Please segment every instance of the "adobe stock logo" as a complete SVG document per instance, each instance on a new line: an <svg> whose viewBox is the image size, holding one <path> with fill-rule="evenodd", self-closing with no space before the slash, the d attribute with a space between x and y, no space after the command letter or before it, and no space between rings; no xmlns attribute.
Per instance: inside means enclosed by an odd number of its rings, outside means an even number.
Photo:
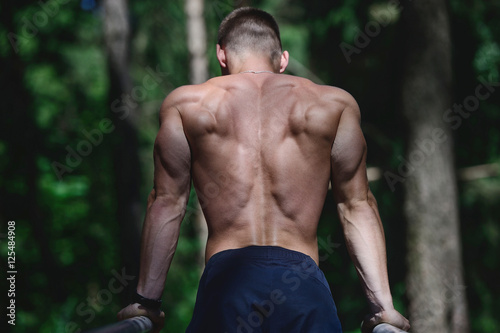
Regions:
<svg viewBox="0 0 500 333"><path fill-rule="evenodd" d="M108 305L113 301L113 296L120 293L128 286L130 282L134 280L135 276L126 274L125 268L121 268L121 273L113 269L111 272L114 277L109 280L107 288L99 290L93 297L88 296L86 300L79 303L76 308L76 312L80 317L84 317L84 323L89 324L96 318L96 312L98 313L102 311L104 306ZM65 329L65 333L77 333L82 332L77 323L73 322L67 322Z"/></svg>
<svg viewBox="0 0 500 333"><path fill-rule="evenodd" d="M24 16L21 18L22 26L20 30L20 35L13 32L8 32L7 37L15 53L19 53L19 47L24 45L37 36L39 32L39 28L46 26L49 22L49 18L55 17L59 12L60 6L66 4L72 0L50 0L46 2L40 1L37 2L40 7L40 9L33 14L31 18Z"/></svg>
<svg viewBox="0 0 500 333"><path fill-rule="evenodd" d="M339 46L348 64L352 63L352 56L355 54L359 54L369 45L373 38L377 37L381 33L382 29L386 27L393 22L395 22L403 9L399 0L390 0L386 7L382 8L376 12L373 19L366 23L363 30L356 28L356 35L353 41L353 45L342 41Z"/></svg>
<svg viewBox="0 0 500 333"><path fill-rule="evenodd" d="M57 161L52 162L52 167L59 180L62 180L63 175L68 172L70 173L82 163L83 158L91 154L94 148L102 143L104 135L113 132L115 126L111 120L107 118L103 118L99 123L98 127L89 131L85 130L80 131L87 140L80 140L74 149L69 144L65 147L67 154L65 159L66 165Z"/></svg>
<svg viewBox="0 0 500 333"><path fill-rule="evenodd" d="M493 80L487 80L481 76L478 79L480 83L476 86L474 93L464 98L463 103L454 103L452 107L444 111L442 116L442 120L446 125L433 128L429 133L428 137L411 143L417 149L413 149L407 159L400 155L397 157L400 161L397 174L390 171L384 171L384 177L392 192L396 190L395 185L403 182L415 172L417 168L423 164L427 158L434 154L439 144L446 142L449 138L444 129L446 126L450 126L452 130L457 130L462 124L464 119L468 119L473 113L479 109L480 102L484 101L490 97L500 85L500 82L493 82Z"/></svg>
<svg viewBox="0 0 500 333"><path fill-rule="evenodd" d="M95 148L103 142L104 134L112 133L115 129L115 124L110 118L102 118L99 122L96 128L89 130L84 129L81 132L85 138L80 140L75 146L66 145L65 149L67 153L63 162L56 161L52 161L51 166L58 179L62 182L64 174L73 172L82 162L84 157L89 156ZM146 100L149 93L159 86L169 74L166 72L162 72L157 64L156 70L148 66L146 69L147 74L143 78L141 84L135 86L127 93L123 93L120 97L115 99L110 105L111 112L116 115L119 120L123 121L129 117L133 117L132 111L137 109L140 103Z"/></svg>

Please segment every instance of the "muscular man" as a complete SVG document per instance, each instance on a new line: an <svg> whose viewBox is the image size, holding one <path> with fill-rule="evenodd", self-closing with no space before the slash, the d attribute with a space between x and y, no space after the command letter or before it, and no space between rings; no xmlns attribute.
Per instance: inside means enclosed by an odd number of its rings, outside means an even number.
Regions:
<svg viewBox="0 0 500 333"><path fill-rule="evenodd" d="M288 63L288 51L282 52L278 26L272 16L258 9L243 8L234 11L225 18L219 28L217 55L223 75L199 85L179 87L165 99L160 112L160 127L154 148L154 188L149 197L142 239L140 276L136 292L143 298L120 311L119 318L145 314L154 320L156 333L163 327L164 314L157 307L176 246L189 195L191 179L201 202L209 230L206 251L206 268L201 279L193 318L186 332L329 332L342 332L328 284L318 266L317 227L330 180L348 248L360 278L371 312L364 321L363 332L369 332L378 323L387 322L403 329L409 329L408 321L394 309L387 276L384 234L375 199L369 190L366 172L366 144L360 128L360 112L354 98L342 89L317 85L305 79L282 74Z"/></svg>

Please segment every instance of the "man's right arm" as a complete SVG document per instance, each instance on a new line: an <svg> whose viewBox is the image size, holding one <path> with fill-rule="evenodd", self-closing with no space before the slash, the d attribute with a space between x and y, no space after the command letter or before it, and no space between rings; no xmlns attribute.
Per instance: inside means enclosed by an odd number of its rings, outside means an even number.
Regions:
<svg viewBox="0 0 500 333"><path fill-rule="evenodd" d="M333 191L348 250L355 266L370 307L370 314L365 319L362 329L363 333L372 331L373 327L380 323L385 322L405 330L409 330L409 322L394 309L388 281L384 232L375 199L369 188L366 172L366 143L360 127L360 113L356 101L346 93L346 106L341 116L331 153L331 178Z"/></svg>
<svg viewBox="0 0 500 333"><path fill-rule="evenodd" d="M167 274L176 249L180 231L180 226L185 213L190 190L191 174L191 155L189 145L184 133L182 121L179 111L176 106L176 97L179 93L179 89L170 94L163 103L160 113L160 128L154 145L154 187L148 198L147 210L142 233L140 272L137 289L137 293L146 298L156 300L161 299ZM149 316L153 321L155 325L153 332L159 332L163 326L164 316L163 312L153 311L143 307L136 303L125 308L117 315L121 319L141 315Z"/></svg>
<svg viewBox="0 0 500 333"><path fill-rule="evenodd" d="M180 230L180 225L185 214L187 202L189 197L191 177L191 155L189 146L183 130L182 120L178 110L170 101L173 96L169 96L165 101L160 112L160 128L154 145L154 188L148 199L148 207L143 229L141 252L141 267L137 290L139 294L148 298L159 299L162 293L166 276L176 248Z"/></svg>

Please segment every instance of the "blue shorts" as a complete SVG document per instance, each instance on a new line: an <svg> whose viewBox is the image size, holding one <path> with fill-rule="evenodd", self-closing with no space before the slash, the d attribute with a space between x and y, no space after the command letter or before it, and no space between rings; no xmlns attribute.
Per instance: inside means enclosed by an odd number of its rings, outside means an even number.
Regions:
<svg viewBox="0 0 500 333"><path fill-rule="evenodd" d="M215 254L209 260L200 281L193 317L185 333L213 332L218 333L336 333L342 331L335 304L329 287L324 275L311 257L299 252L273 246L251 246L240 249L226 250Z"/></svg>

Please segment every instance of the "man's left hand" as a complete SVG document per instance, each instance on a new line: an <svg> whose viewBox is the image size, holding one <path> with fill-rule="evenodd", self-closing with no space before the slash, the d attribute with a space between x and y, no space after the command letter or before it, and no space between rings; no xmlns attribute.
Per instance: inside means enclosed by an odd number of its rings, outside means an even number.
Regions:
<svg viewBox="0 0 500 333"><path fill-rule="evenodd" d="M135 303L129 305L121 310L117 315L118 320L122 320L138 316L145 316L151 319L153 323L153 329L150 333L159 333L164 326L165 317L165 313L160 310L151 310L146 308L139 303Z"/></svg>
<svg viewBox="0 0 500 333"><path fill-rule="evenodd" d="M376 313L367 315L364 320L362 324L361 331L363 333L371 333L375 326L381 323L387 323L392 325L405 331L409 331L410 327L409 321L397 311L394 309L390 309Z"/></svg>

